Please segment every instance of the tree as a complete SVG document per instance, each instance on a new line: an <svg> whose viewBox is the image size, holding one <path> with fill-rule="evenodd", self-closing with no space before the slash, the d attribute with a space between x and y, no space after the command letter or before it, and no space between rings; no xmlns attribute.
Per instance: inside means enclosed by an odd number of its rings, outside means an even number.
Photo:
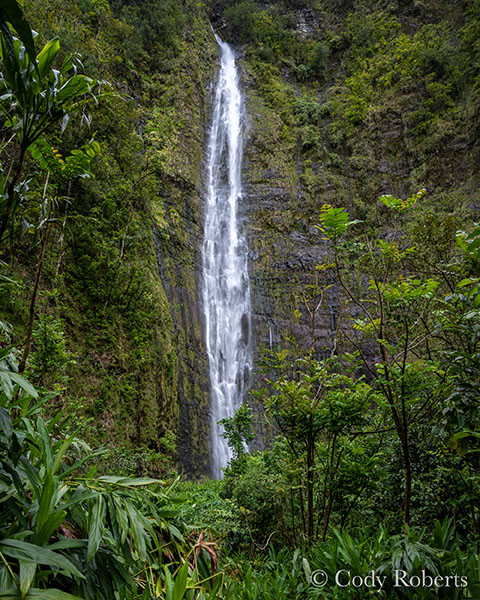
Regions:
<svg viewBox="0 0 480 600"><path fill-rule="evenodd" d="M280 520L285 519L285 514L290 513L290 528L283 522L282 527L288 542L294 545L305 543L309 545L319 538L325 541L334 509L340 509L341 500L336 492L337 484L349 462L356 463L349 473L356 473L345 487L343 493L345 519L351 508L346 498L354 490L354 503L368 486L363 463L370 463L378 450L368 449L357 442L365 433L369 403L376 401L373 391L362 376L356 377L348 365L340 363L336 357L318 362L311 356L294 360L289 357L287 351L269 354L265 361L264 370L272 374L265 378L268 385L253 393L265 406L266 419L272 424L277 437L273 451L278 453L282 473L279 496L287 495L281 511Z"/></svg>
<svg viewBox="0 0 480 600"><path fill-rule="evenodd" d="M344 242L343 237L349 227L359 222L350 220L346 210L325 205L322 210L319 229L332 244L335 275L342 289L351 319L349 324L343 327L343 336L356 350L376 389L380 392L380 407L386 407L401 445L404 465L404 490L403 513L405 523L409 524L411 513L412 476L411 447L409 436L411 425L427 412L434 404L445 374L430 354L428 346L432 333L428 323L439 282L433 278L422 279L415 274L407 275L409 257L417 251L409 245L394 224L390 242L380 239L372 240L366 233L352 243ZM426 193L423 189L405 201L389 195L380 197L380 201L396 215L394 223L398 223L401 214L416 204ZM351 270L349 262L352 257L357 267ZM369 283L364 285L365 273ZM368 343L374 349L367 351Z"/></svg>
<svg viewBox="0 0 480 600"><path fill-rule="evenodd" d="M480 430L479 426L480 410L479 402L480 382L478 376L480 368L480 280L477 275L480 267L480 229L476 226L471 232L457 231L456 240L459 253L447 267L459 277L464 276L443 300L435 314L434 336L441 342L440 359L448 377L442 409L441 428L447 436L447 448L455 453L455 459L451 461L451 467L457 476L459 496L456 500L460 507L464 502L469 506L470 518L468 527L476 538L478 534L478 522L480 455Z"/></svg>
<svg viewBox="0 0 480 600"><path fill-rule="evenodd" d="M227 439L228 445L232 448L233 454L233 458L237 465L241 459L246 454L248 445L255 437L252 429L253 417L252 410L245 404L241 404L236 410L232 417L223 419L219 422L224 428L223 436Z"/></svg>

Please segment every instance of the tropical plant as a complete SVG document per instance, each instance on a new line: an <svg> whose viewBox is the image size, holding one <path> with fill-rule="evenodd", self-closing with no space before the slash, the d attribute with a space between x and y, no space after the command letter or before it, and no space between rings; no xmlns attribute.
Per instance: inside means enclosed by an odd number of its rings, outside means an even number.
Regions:
<svg viewBox="0 0 480 600"><path fill-rule="evenodd" d="M364 529L353 535L345 531L334 530L332 537L324 542L315 544L306 552L271 549L263 561L252 565L240 560L226 587L224 599L258 600L269 599L301 600L319 598L326 600L363 600L369 598L408 600L456 600L477 598L480 587L480 575L478 557L474 546L470 546L463 552L459 551L454 527L449 519L442 522L436 521L432 532L428 533L425 528L417 530L408 527L401 535L392 535L382 524L372 533Z"/></svg>
<svg viewBox="0 0 480 600"><path fill-rule="evenodd" d="M458 231L456 237L457 244L460 254L452 259L446 269L460 276L465 275L442 301L435 314L436 320L434 331L441 343L440 356L448 377L440 422L440 429L446 436L446 446L457 455L451 461L451 467L456 476L458 495L454 501L455 508L465 512L462 508L466 506L470 516L470 520L463 518L467 532L477 538L479 530L479 479L478 460L480 449L479 410L478 397L480 389L478 378L480 367L480 355L478 351L480 343L480 282L477 276L480 263L480 229L475 226L472 232Z"/></svg>
<svg viewBox="0 0 480 600"><path fill-rule="evenodd" d="M0 76L0 115L5 143L3 150L9 147L9 159L2 161L2 173L0 207L0 242L3 237L9 223L12 224L16 209L21 196L22 187L19 183L27 151L51 129L59 124L62 133L66 127L72 113L81 107L87 97L94 98L93 91L99 82L82 74L77 73L77 67L72 57L66 58L59 69L51 68L60 50L60 43L58 38L51 39L35 57L33 38L19 5L15 0L10 0L1 14L1 40L0 57L2 69ZM14 27L18 28L19 40L14 36L7 21Z"/></svg>
<svg viewBox="0 0 480 600"><path fill-rule="evenodd" d="M185 597L214 598L224 579L217 567L216 545L205 532L192 532L188 537L174 524L179 504L174 494L175 484L166 486L163 482L149 478L127 478L119 476L94 477L93 472L85 472L85 465L95 454L68 427L69 418L62 412L46 419L42 410L53 394L40 394L17 370L17 364L10 348L0 352L0 422L0 598L56 598L63 600L74 598L112 600L119 596L126 599L141 598L164 598L178 600Z"/></svg>
<svg viewBox="0 0 480 600"><path fill-rule="evenodd" d="M251 408L245 404L241 404L237 409L231 418L222 419L220 423L224 428L223 436L226 440L233 453L234 464L238 467L242 457L245 456L249 443L252 442L255 436L253 432L253 414Z"/></svg>

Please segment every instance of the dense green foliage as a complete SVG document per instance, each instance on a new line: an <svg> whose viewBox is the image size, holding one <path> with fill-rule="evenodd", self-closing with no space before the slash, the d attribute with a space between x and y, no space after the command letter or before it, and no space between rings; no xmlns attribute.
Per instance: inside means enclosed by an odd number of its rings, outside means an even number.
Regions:
<svg viewBox="0 0 480 600"><path fill-rule="evenodd" d="M363 224L350 220L346 210L323 206L318 229L331 243L332 261L319 267L333 270L342 290L342 308L331 358L319 362L311 352L300 359L287 350L267 353L263 368L267 386L253 392L256 403L264 406L266 420L273 425L277 436L271 449L258 455L238 456L227 469L223 493L241 508L250 540L237 540L238 545L256 553L268 547L308 547L315 557L325 551L319 566L333 583L338 569L348 570L356 564L359 575L375 570L391 579L398 568L411 574L421 567L432 576L439 570L427 557L434 558L436 544L417 546L425 532L410 546L409 535L387 536L386 531L399 531L403 512L404 532L418 535L407 527L413 522L417 528L436 519L436 537L451 538L447 532L453 521L462 540L451 544L460 557L469 543L471 556L459 569L463 575L472 566L465 590L432 590L432 584L421 584L422 591L387 589L384 597L475 597L479 571L475 547L478 538L479 506L478 348L480 325L480 284L477 276L480 263L480 230L458 231L450 255L425 274L423 258L413 240L401 232L405 214L423 202L424 190L405 200L383 195L379 200L389 209L384 218L393 218L390 241L352 232ZM324 549L332 532L348 550ZM339 583L328 588L333 597L351 597L352 589L343 591ZM381 548L362 563L360 548L366 549L370 543ZM356 543L337 530L358 531L365 541ZM320 292L328 294L333 286L329 285ZM383 551L391 563L382 562ZM380 528L380 538L371 535ZM345 559L343 567L337 552Z"/></svg>
<svg viewBox="0 0 480 600"><path fill-rule="evenodd" d="M8 348L0 353L0 370L2 390L0 397L0 446L1 456L0 479L0 596L10 598L55 598L66 600L76 598L115 599L120 594L122 598L167 598L177 600L194 596L200 598L213 597L223 581L223 575L217 572L214 545L203 532L188 532L186 536L175 525L182 500L175 496L174 487L155 479L114 476L95 476L95 468L86 472L86 463L95 456L87 445L76 437L76 431L71 429L71 419L61 412L51 419L45 418L42 408L53 396L38 393L18 372L14 356Z"/></svg>

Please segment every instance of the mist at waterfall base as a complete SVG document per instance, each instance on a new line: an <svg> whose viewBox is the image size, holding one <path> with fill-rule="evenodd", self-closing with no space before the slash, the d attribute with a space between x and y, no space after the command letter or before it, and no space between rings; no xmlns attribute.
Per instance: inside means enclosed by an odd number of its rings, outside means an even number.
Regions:
<svg viewBox="0 0 480 600"><path fill-rule="evenodd" d="M222 419L232 416L236 408L242 403L247 388L252 366L250 290L246 240L239 230L238 215L238 205L242 199L241 173L243 148L242 129L242 119L243 106L234 54L229 46L216 37L221 53L221 65L215 96L213 117L211 126L207 159L207 183L204 237L202 249L203 269L203 305L205 314L206 340L211 390L210 412L211 416L211 473L214 478L220 478L232 455L226 440L222 436L223 428L218 422Z"/></svg>

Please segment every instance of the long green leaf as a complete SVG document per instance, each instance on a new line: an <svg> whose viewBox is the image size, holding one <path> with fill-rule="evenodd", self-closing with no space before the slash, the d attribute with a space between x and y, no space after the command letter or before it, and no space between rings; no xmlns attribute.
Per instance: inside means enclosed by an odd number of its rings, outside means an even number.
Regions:
<svg viewBox="0 0 480 600"><path fill-rule="evenodd" d="M59 104L63 104L70 100L71 100L87 93L92 89L94 81L89 77L82 75L74 75L61 87L56 96L56 99Z"/></svg>
<svg viewBox="0 0 480 600"><path fill-rule="evenodd" d="M10 379L22 388L22 390L25 390L29 396L32 396L32 398L38 398L38 393L31 383L30 383L19 374L12 371L9 371Z"/></svg>
<svg viewBox="0 0 480 600"><path fill-rule="evenodd" d="M125 507L129 517L130 525L135 543L137 551L142 559L145 560L146 556L146 542L145 544L146 533L144 528L139 517L137 509L129 502L125 500Z"/></svg>
<svg viewBox="0 0 480 600"><path fill-rule="evenodd" d="M42 453L42 458L44 459L47 469L52 470L53 464L53 460L51 442L50 436L45 426L45 424L42 418L38 416L36 423L38 434L38 441L40 442Z"/></svg>
<svg viewBox="0 0 480 600"><path fill-rule="evenodd" d="M20 456L20 462L26 474L36 496L38 499L41 495L40 489L41 483L41 479L40 481L38 470L29 462L25 456Z"/></svg>
<svg viewBox="0 0 480 600"><path fill-rule="evenodd" d="M187 579L188 573L188 560L181 568L178 572L175 579L172 596L172 600L180 600L184 597L186 590Z"/></svg>
<svg viewBox="0 0 480 600"><path fill-rule="evenodd" d="M62 549L79 548L83 548L87 546L87 540L79 539L74 539L66 538L59 541L49 545L49 548L53 550Z"/></svg>
<svg viewBox="0 0 480 600"><path fill-rule="evenodd" d="M166 600L173 600L173 589L174 585L172 577L170 572L169 570L165 565L164 569L165 575L165 584Z"/></svg>
<svg viewBox="0 0 480 600"><path fill-rule="evenodd" d="M127 487L133 487L150 485L155 484L161 484L165 483L161 480L149 478L131 478L119 476L102 476L98 478L101 481Z"/></svg>
<svg viewBox="0 0 480 600"><path fill-rule="evenodd" d="M43 485L39 502L39 509L36 518L36 528L39 530L47 520L52 510L55 503L57 494L55 488L55 481L50 471L47 471Z"/></svg>
<svg viewBox="0 0 480 600"><path fill-rule="evenodd" d="M71 499L67 502L62 504L62 509L64 510L69 507L92 498L96 498L98 496L98 492L95 491L85 490L79 492L79 488L78 487Z"/></svg>
<svg viewBox="0 0 480 600"><path fill-rule="evenodd" d="M38 398L38 393L36 389L25 379L19 374L15 372L10 372L9 374L11 379L21 387L25 391L34 398Z"/></svg>
<svg viewBox="0 0 480 600"><path fill-rule="evenodd" d="M82 600L82 599L57 589L41 589L31 588L25 598L33 600ZM5 591L0 591L0 599L5 600L24 600L21 595L19 595L17 590L9 590Z"/></svg>
<svg viewBox="0 0 480 600"><path fill-rule="evenodd" d="M8 400L11 400L13 396L13 387L11 378L10 373L2 370L0 370L0 385L4 393Z"/></svg>
<svg viewBox="0 0 480 600"><path fill-rule="evenodd" d="M50 516L43 524L40 529L36 532L32 538L33 542L39 545L45 544L51 536L56 530L64 521L67 515L66 511L60 510Z"/></svg>
<svg viewBox="0 0 480 600"><path fill-rule="evenodd" d="M19 561L20 571L20 579L19 583L20 589L22 596L25 596L29 590L32 584L35 574L37 566L37 563L35 562L21 560Z"/></svg>
<svg viewBox="0 0 480 600"><path fill-rule="evenodd" d="M43 547L37 546L30 543L12 539L5 539L0 542L0 551L6 555L21 560L30 561L45 565L58 568L65 572L78 577L84 578L83 574L78 570L72 562L62 555Z"/></svg>
<svg viewBox="0 0 480 600"><path fill-rule="evenodd" d="M9 82L10 88L15 89L15 74L18 70L18 62L15 50L14 40L12 32L8 23L2 15L0 15L0 29L1 33L0 56L3 62L5 80ZM8 108L2 112L8 113Z"/></svg>
<svg viewBox="0 0 480 600"><path fill-rule="evenodd" d="M2 407L0 407L0 428L2 432L6 435L7 439L11 437L12 433L12 425L10 416L8 412Z"/></svg>
<svg viewBox="0 0 480 600"><path fill-rule="evenodd" d="M49 70L52 64L60 49L60 42L57 36L46 44L37 57L38 70L41 78L45 75Z"/></svg>
<svg viewBox="0 0 480 600"><path fill-rule="evenodd" d="M118 525L117 537L119 538L121 544L125 543L129 532L128 523L128 517L126 512L123 507L123 503L122 499L117 497L113 493L108 499L110 518L113 523L114 519L115 519Z"/></svg>
<svg viewBox="0 0 480 600"><path fill-rule="evenodd" d="M34 41L31 29L23 14L23 12L19 4L16 0L2 0L0 8L0 21L8 21L13 26L24 45L32 64L36 65L36 57Z"/></svg>
<svg viewBox="0 0 480 600"><path fill-rule="evenodd" d="M106 512L106 508L103 496L99 494L92 511L88 536L88 540L87 561L89 563L98 550L103 536L104 528L104 523Z"/></svg>
<svg viewBox="0 0 480 600"><path fill-rule="evenodd" d="M59 467L62 459L65 453L68 449L74 440L76 433L65 439L65 440L55 454L55 456L52 468L52 473L55 474Z"/></svg>

